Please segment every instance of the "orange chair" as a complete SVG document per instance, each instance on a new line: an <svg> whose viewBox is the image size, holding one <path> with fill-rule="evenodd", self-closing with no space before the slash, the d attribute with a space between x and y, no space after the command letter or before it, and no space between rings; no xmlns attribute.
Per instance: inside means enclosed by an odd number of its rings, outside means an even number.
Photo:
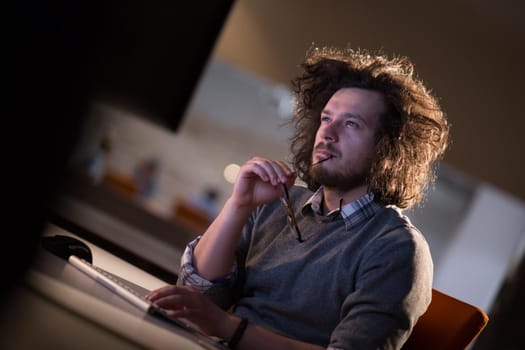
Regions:
<svg viewBox="0 0 525 350"><path fill-rule="evenodd" d="M432 294L432 300L427 310L421 317L416 324L411 335L402 348L404 350L464 350L476 339L485 327L488 321L488 316L482 309L452 297L437 290L433 289Z"/></svg>

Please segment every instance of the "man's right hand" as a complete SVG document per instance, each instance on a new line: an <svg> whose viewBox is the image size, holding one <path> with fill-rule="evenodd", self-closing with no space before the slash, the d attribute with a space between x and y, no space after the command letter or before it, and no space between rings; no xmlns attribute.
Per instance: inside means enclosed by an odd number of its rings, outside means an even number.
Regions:
<svg viewBox="0 0 525 350"><path fill-rule="evenodd" d="M268 203L283 195L283 183L290 187L294 183L296 175L284 162L255 157L244 164L241 168L234 186L233 193L227 201L217 217L203 235L194 250L193 263L200 276L206 279L211 280L225 276L231 271L235 257L235 251L243 228L253 210L259 205Z"/></svg>
<svg viewBox="0 0 525 350"><path fill-rule="evenodd" d="M245 163L240 170L234 188L231 199L237 206L253 209L259 205L271 202L279 197L283 194L282 183L288 187L292 186L297 175L284 162L255 157Z"/></svg>

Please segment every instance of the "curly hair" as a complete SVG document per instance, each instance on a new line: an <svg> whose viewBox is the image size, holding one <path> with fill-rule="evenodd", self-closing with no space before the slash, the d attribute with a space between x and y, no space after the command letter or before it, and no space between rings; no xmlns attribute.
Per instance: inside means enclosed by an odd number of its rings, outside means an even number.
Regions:
<svg viewBox="0 0 525 350"><path fill-rule="evenodd" d="M437 100L414 74L413 64L405 57L397 57L389 58L381 53L372 54L365 50L326 48L311 48L301 66L303 73L292 81L292 85L296 100L296 111L292 119L296 131L291 139L292 162L300 177L312 191L321 186L313 180L310 173L315 136L320 124L320 113L333 94L341 88L355 87L377 91L384 95L387 106L387 112L380 116L380 124L376 133L376 148L367 183L376 201L388 205L395 205L400 208L408 208L423 200L427 188L435 179L435 162L442 158L448 142L449 125Z"/></svg>

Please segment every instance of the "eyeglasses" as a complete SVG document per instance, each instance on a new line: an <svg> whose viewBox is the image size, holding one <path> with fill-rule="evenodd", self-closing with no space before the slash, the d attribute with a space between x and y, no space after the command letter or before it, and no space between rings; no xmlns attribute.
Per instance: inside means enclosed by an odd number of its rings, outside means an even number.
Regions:
<svg viewBox="0 0 525 350"><path fill-rule="evenodd" d="M285 196L283 197L282 198L283 202L287 209L287 214L289 222L292 227L295 231L297 236L297 240L300 242L304 242L304 240L301 235L294 213L291 203L289 195L288 190L285 184L283 184L283 188Z"/></svg>

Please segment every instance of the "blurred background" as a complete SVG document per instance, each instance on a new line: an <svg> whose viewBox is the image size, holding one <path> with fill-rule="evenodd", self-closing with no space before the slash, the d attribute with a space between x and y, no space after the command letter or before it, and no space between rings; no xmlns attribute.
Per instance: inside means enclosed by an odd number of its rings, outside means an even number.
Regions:
<svg viewBox="0 0 525 350"><path fill-rule="evenodd" d="M372 2L332 0L237 0L233 4L215 41L209 42L209 56L201 55L203 69L193 90L189 82L188 96L181 96L180 106L159 107L171 94L163 95L182 68L168 58L184 56L190 51L173 40L164 45L162 40L171 38L169 26L153 26L151 22L170 23L168 12L152 6L140 16L140 3L127 17L111 17L117 29L125 18L128 30L113 30L114 36L105 50L101 89L88 102L66 168L67 172L49 216L51 222L81 232L109 249L168 281L178 272L178 258L186 242L204 230L230 194L239 165L256 155L288 161L290 126L285 123L293 111L289 82L299 71L298 67L309 47L329 45L383 51L389 55L408 56L415 64L415 71L439 98L451 124L451 145L439 168L438 179L426 202L407 213L428 239L435 262L435 288L483 308L492 317L487 329L475 345L474 349L517 348L524 340L517 330L525 326L520 318L514 318L518 291L523 295L525 234L525 173L522 152L525 148L523 101L525 38L525 3L516 0L486 1L463 0L431 2L408 0L397 2L382 0ZM116 5L108 14L120 13ZM144 250L144 239L153 244ZM123 46L114 52L115 42ZM141 26L158 30L142 31ZM157 34L158 44L150 39Z"/></svg>

